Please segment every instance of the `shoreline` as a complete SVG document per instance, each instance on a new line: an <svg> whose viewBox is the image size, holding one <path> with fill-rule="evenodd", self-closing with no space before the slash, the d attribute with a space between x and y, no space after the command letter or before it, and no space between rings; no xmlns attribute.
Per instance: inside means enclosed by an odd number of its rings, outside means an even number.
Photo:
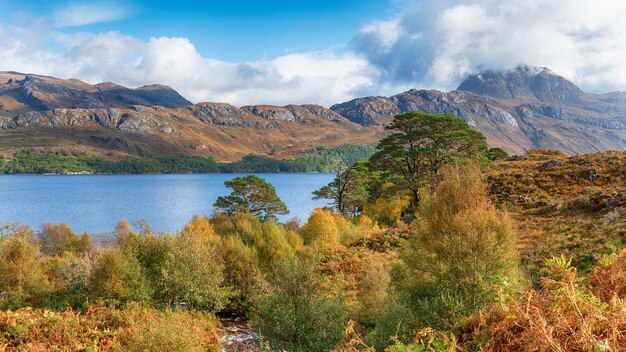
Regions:
<svg viewBox="0 0 626 352"><path fill-rule="evenodd" d="M263 174L287 174L291 175L298 174L336 174L333 172L313 172L315 171L308 172L303 171L295 172L265 172L252 171L250 172L193 172L185 173L181 172L167 173L107 173L85 172L55 173L0 173L0 177L3 176L83 176L124 175L128 176L135 175L234 175Z"/></svg>

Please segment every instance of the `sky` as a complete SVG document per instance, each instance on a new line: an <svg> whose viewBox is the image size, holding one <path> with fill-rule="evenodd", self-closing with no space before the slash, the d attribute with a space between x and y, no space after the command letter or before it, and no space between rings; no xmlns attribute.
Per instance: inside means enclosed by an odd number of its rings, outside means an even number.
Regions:
<svg viewBox="0 0 626 352"><path fill-rule="evenodd" d="M400 0L270 0L260 1L226 0L189 1L109 0L89 1L0 0L0 70L42 74L63 78L76 78L91 83L110 81L131 87L157 83L169 85L193 102L216 101L238 105L261 104L317 103L327 106L365 95L391 95L412 88L454 89L466 77L486 69L507 70L522 64L547 67L591 92L626 90L626 59L626 2L610 0Z"/></svg>

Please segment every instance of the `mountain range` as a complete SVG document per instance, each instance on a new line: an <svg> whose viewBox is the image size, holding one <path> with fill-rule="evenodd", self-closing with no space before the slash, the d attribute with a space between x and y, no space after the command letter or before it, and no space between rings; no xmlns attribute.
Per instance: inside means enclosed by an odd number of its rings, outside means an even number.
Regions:
<svg viewBox="0 0 626 352"><path fill-rule="evenodd" d="M334 105L329 108L313 104L280 106L262 105L238 107L225 103L191 103L170 87L162 85L152 85L131 89L110 82L93 85L74 79L65 80L39 75L0 71L0 152L5 153L24 148L71 148L92 154L116 156L126 155L149 156L181 153L211 156L220 161L233 161L249 154L273 155L280 158L294 156L316 148L327 148L345 144L373 144L384 134L384 126L390 122L395 114L415 110L431 113L449 113L459 116L486 135L490 145L501 147L512 153L519 153L532 148L552 148L575 154L607 150L626 150L626 92L595 94L584 92L571 82L546 68L521 66L509 71L487 71L467 77L456 90L449 92L413 89L390 97L365 97Z"/></svg>

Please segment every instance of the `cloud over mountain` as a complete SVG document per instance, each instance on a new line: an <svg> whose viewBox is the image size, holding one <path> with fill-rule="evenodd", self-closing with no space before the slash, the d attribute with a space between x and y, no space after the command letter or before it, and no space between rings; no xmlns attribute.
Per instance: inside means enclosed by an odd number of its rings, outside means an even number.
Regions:
<svg viewBox="0 0 626 352"><path fill-rule="evenodd" d="M280 104L286 102L317 102L328 104L355 96L353 90L373 84L371 79L375 73L365 60L350 53L339 54L331 50L288 54L276 58L238 63L229 62L203 57L187 38L158 37L145 41L118 32L65 34L53 31L44 40L60 46L62 50L52 50L47 46L34 44L30 31L0 24L0 55L1 69L37 73L67 78L74 77L93 83L110 81L129 86L139 86L152 83L160 83L172 86L193 101L222 101L240 105L263 102Z"/></svg>
<svg viewBox="0 0 626 352"><path fill-rule="evenodd" d="M446 89L454 88L461 79L482 69L509 69L519 64L550 67L585 88L593 91L626 90L626 62L622 59L626 54L626 22L622 21L626 14L626 2L603 0L594 1L586 0L475 0L471 1L451 0L425 0L416 4L408 4L403 12L391 20L373 23L361 29L351 42L352 48L382 72L380 79L384 82L404 83Z"/></svg>
<svg viewBox="0 0 626 352"><path fill-rule="evenodd" d="M56 28L114 20L124 16L124 10L114 6L99 12L86 5L68 9L69 18L60 13L54 18L36 20L30 25L18 26L0 22L0 69L46 74L64 78L74 77L93 83L112 81L128 86L161 83L170 85L192 101L222 101L240 105L262 103L280 104L291 103L317 103L325 105L363 95L385 95L415 87L426 88L453 89L464 78L483 69L508 69L518 65L547 66L589 91L626 90L626 43L623 39L626 35L626 3L607 0L503 0L424 0L419 2L405 1L393 18L370 22L359 28L350 43L341 43L329 49L293 53L245 62L231 62L203 56L189 39L182 37L156 37L146 40L113 31L99 33L83 32L68 33Z"/></svg>

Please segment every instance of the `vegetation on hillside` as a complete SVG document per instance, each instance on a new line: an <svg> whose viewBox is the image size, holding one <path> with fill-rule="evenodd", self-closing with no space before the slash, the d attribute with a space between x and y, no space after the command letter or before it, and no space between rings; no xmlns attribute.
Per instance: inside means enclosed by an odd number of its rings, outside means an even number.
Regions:
<svg viewBox="0 0 626 352"><path fill-rule="evenodd" d="M539 272L545 259L563 254L572 259L572 264L583 272L589 272L600 256L613 253L626 245L626 152L608 152L568 157L558 151L544 150L532 150L526 155L514 156L509 161L494 163L487 173L487 181L493 202L511 213L520 234L520 252L522 260L535 278Z"/></svg>
<svg viewBox="0 0 626 352"><path fill-rule="evenodd" d="M254 155L246 156L240 161L229 163L218 163L213 159L200 156L183 155L163 156L151 158L123 158L116 161L64 150L48 151L44 150L26 149L14 153L10 159L0 156L0 174L13 174L72 173L131 174L160 173L249 173L308 172L334 172L339 164L349 165L368 158L375 152L374 146L344 145L331 149L316 149L294 159L278 159L266 156L258 156Z"/></svg>
<svg viewBox="0 0 626 352"><path fill-rule="evenodd" d="M329 209L315 209L303 226L296 221L280 224L271 216L283 207L273 188L258 177L237 178L227 182L234 192L217 204L220 210L210 217L195 216L179 233L154 233L147 225L134 230L125 220L117 225L113 244L95 248L87 234L78 235L65 225L44 225L39 232L17 224L3 227L0 242L0 344L10 350L41 349L154 350L210 350L218 348L217 336L221 333L213 314L234 314L249 319L260 335L257 350L320 351L555 351L586 350L619 351L626 347L626 253L623 241L626 229L626 152L610 152L571 157L549 150L534 150L525 155L509 157L487 148L482 137L472 133L466 123L448 116L414 113L396 117L409 133L382 141L372 159L339 169L336 179L312 195L329 201ZM440 126L455 123L454 133L426 133L424 126ZM463 147L453 141L456 133L463 136ZM420 133L412 133L413 124L420 127Z"/></svg>

